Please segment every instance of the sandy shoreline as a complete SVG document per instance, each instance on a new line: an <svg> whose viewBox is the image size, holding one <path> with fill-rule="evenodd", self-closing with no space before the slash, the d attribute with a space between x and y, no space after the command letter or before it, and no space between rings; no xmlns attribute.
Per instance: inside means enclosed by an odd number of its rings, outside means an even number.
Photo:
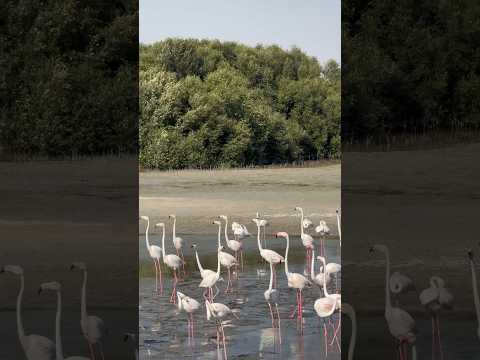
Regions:
<svg viewBox="0 0 480 360"><path fill-rule="evenodd" d="M213 170L192 170L173 172L160 172L156 171L140 173L140 192L139 205L140 213L148 215L156 221L168 222L168 215L174 212L177 216L177 232L181 234L213 234L215 231L210 222L220 214L230 215L231 219L246 224L252 232L256 230L252 221L257 211L271 223L270 232L283 230L298 236L300 229L297 215L293 208L298 205L303 207L307 215L317 224L321 217L328 222L336 234L335 210L340 206L340 164L330 164L322 166L309 168L245 169ZM144 226L140 224L139 233L144 234Z"/></svg>

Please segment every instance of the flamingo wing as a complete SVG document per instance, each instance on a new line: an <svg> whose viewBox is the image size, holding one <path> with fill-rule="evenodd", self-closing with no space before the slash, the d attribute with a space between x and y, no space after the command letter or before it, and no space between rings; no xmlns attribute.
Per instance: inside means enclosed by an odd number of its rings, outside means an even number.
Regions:
<svg viewBox="0 0 480 360"><path fill-rule="evenodd" d="M54 343L49 339L43 336L35 335L29 335L24 337L24 347L26 355L28 359L51 360L56 359L56 347Z"/></svg>
<svg viewBox="0 0 480 360"><path fill-rule="evenodd" d="M268 262L270 262L274 264L277 264L284 261L284 257L272 250L268 249L263 249L261 252L261 256Z"/></svg>
<svg viewBox="0 0 480 360"><path fill-rule="evenodd" d="M91 343L97 343L104 336L106 332L106 328L103 320L100 318L96 316L88 316L87 321L87 330L88 334L87 335Z"/></svg>

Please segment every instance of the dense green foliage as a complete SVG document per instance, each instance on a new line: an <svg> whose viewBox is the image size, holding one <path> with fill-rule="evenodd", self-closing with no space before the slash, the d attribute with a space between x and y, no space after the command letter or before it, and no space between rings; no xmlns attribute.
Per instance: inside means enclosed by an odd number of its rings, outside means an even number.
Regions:
<svg viewBox="0 0 480 360"><path fill-rule="evenodd" d="M340 142L340 67L333 61L329 61L322 67L315 58L309 57L295 47L287 52L276 46L258 46L254 48L231 42L226 42L190 39L169 39L150 45L140 45L140 163L143 167L164 169L175 168L198 168L222 166L238 166L292 162L306 159L335 158L339 156Z"/></svg>
<svg viewBox="0 0 480 360"><path fill-rule="evenodd" d="M137 151L138 87L138 4L134 2L115 0L96 1L92 0L21 0L7 0L0 2L0 73L0 152L4 158L12 155L57 156L86 155Z"/></svg>
<svg viewBox="0 0 480 360"><path fill-rule="evenodd" d="M383 143L400 134L422 134L440 130L454 133L468 129L480 130L480 52L480 2L473 0L399 0L342 0L342 139L345 143L369 141Z"/></svg>

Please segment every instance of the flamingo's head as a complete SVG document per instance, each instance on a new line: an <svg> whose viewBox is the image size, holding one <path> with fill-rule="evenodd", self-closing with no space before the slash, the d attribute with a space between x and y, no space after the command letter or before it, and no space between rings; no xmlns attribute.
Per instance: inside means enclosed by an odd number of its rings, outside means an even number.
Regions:
<svg viewBox="0 0 480 360"><path fill-rule="evenodd" d="M169 219L176 219L176 218L175 214L170 214L169 217Z"/></svg>
<svg viewBox="0 0 480 360"><path fill-rule="evenodd" d="M227 216L225 215L219 215L218 218L225 220L227 220Z"/></svg>
<svg viewBox="0 0 480 360"><path fill-rule="evenodd" d="M196 245L195 243L191 245L191 248L196 249L197 247L197 243Z"/></svg>
<svg viewBox="0 0 480 360"><path fill-rule="evenodd" d="M39 288L38 292L39 294L43 291L47 290L54 291L60 291L61 289L61 285L59 282L54 281L50 282L42 283Z"/></svg>
<svg viewBox="0 0 480 360"><path fill-rule="evenodd" d="M339 209L336 209L336 213L339 214Z"/></svg>
<svg viewBox="0 0 480 360"><path fill-rule="evenodd" d="M142 215L141 217L140 215L140 219L147 221L149 221L149 217L144 215Z"/></svg>
<svg viewBox="0 0 480 360"><path fill-rule="evenodd" d="M221 222L219 221L213 221L212 224L217 224L215 225L221 226Z"/></svg>
<svg viewBox="0 0 480 360"><path fill-rule="evenodd" d="M258 218L255 218L251 220L258 226L260 226L260 221L262 221Z"/></svg>
<svg viewBox="0 0 480 360"><path fill-rule="evenodd" d="M224 250L224 246L222 245L221 244L218 248L218 252L220 252L220 251Z"/></svg>
<svg viewBox="0 0 480 360"><path fill-rule="evenodd" d="M157 223L156 222L155 227L160 227L164 228L165 226L165 224L163 223Z"/></svg>
<svg viewBox="0 0 480 360"><path fill-rule="evenodd" d="M277 239L279 237L288 238L288 233L284 232L279 232L277 233L276 234Z"/></svg>
<svg viewBox="0 0 480 360"><path fill-rule="evenodd" d="M300 207L295 207L294 210L297 211L302 211L302 208Z"/></svg>
<svg viewBox="0 0 480 360"><path fill-rule="evenodd" d="M317 256L317 259L323 262L325 262L325 258L321 256Z"/></svg>
<svg viewBox="0 0 480 360"><path fill-rule="evenodd" d="M75 262L71 264L70 269L71 270L77 269L82 270L87 270L86 264L83 262Z"/></svg>
<svg viewBox="0 0 480 360"><path fill-rule="evenodd" d="M6 265L0 269L0 273L5 272L7 272L16 275L23 275L23 270L20 266L16 265Z"/></svg>
<svg viewBox="0 0 480 360"><path fill-rule="evenodd" d="M473 260L474 256L474 254L472 250L473 249L468 249L467 252L467 254L470 260Z"/></svg>

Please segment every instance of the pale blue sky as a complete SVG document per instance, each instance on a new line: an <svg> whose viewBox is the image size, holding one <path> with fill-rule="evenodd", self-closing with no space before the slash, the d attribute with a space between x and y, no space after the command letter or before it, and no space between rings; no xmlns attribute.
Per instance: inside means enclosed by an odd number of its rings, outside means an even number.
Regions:
<svg viewBox="0 0 480 360"><path fill-rule="evenodd" d="M152 43L170 37L216 39L241 42L249 45L264 44L276 44L287 50L295 44L309 55L317 57L322 63L329 59L341 60L341 19L340 0L194 0L140 0L140 43Z"/></svg>

